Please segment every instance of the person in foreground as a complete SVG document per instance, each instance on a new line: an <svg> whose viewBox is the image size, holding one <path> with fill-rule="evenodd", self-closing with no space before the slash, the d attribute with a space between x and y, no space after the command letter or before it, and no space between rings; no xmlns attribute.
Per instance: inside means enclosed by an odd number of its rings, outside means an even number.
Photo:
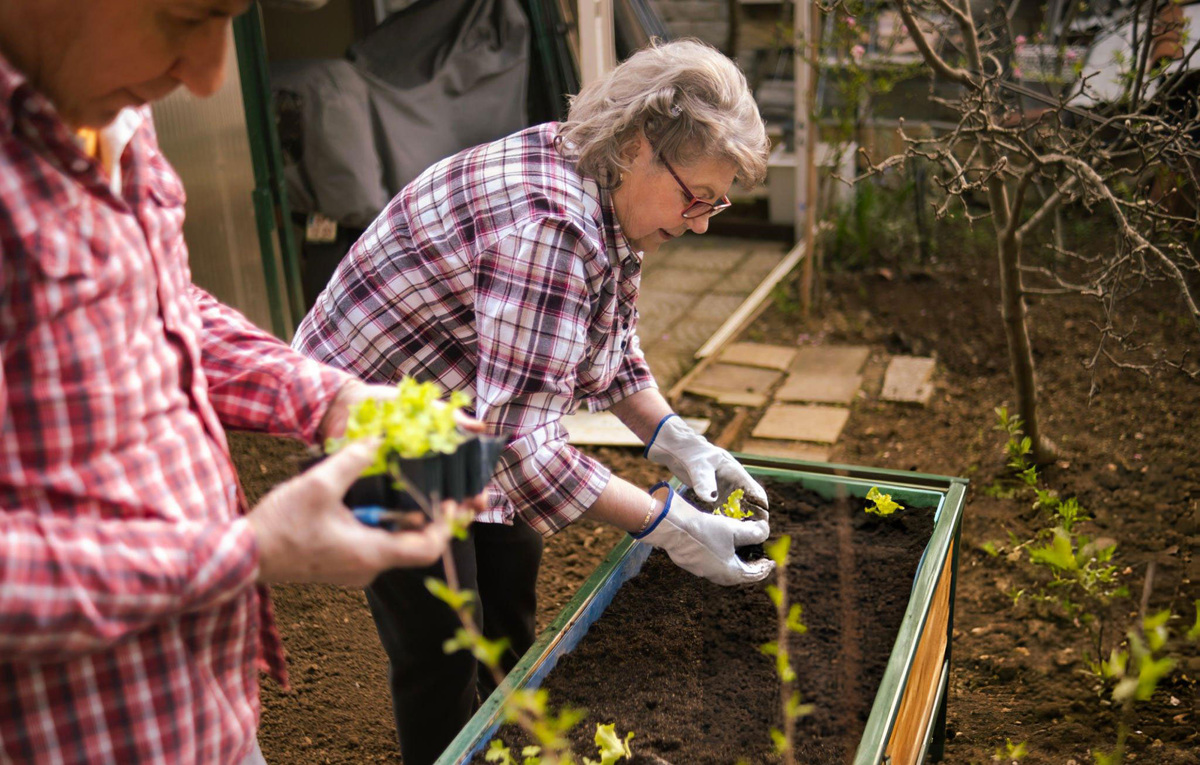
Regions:
<svg viewBox="0 0 1200 765"><path fill-rule="evenodd" d="M436 163L398 194L353 247L299 329L292 345L307 355L379 384L412 374L473 395L476 414L490 431L515 436L501 460L488 508L466 543L452 545L463 585L478 591L485 635L510 639L509 667L534 640L535 589L543 539L583 516L617 526L665 552L682 568L726 586L757 581L771 574L771 561L742 562L734 548L762 542L769 534L765 492L731 456L688 428L661 396L638 345L637 305L642 262L684 232L705 233L710 218L730 206L726 195L736 177L751 186L764 178L769 145L761 117L743 76L730 60L701 42L679 41L643 49L574 98L566 123L540 125ZM478 684L488 680L465 651L445 657L441 646L457 627L453 614L424 590L429 571L391 571L373 582L367 593L389 661L394 707L404 762L415 765L433 762L473 712ZM569 445L562 419L585 401L592 410L612 410L647 446L647 457L666 466L705 501L722 501L738 488L761 510L756 520L742 522L696 509L664 485L647 494Z"/></svg>
<svg viewBox="0 0 1200 765"><path fill-rule="evenodd" d="M212 95L222 83L231 18L247 8L250 0L7 0L0 4L0 735L0 763L262 763L256 740L259 665L286 684L284 656L265 584L295 580L362 586L384 569L433 563L448 542L445 523L394 535L360 525L340 502L346 488L373 459L371 443L349 447L248 507L238 486L223 427L291 436L313 443L344 429L350 403L394 393L303 357L191 284L182 230L184 195L179 179L159 151L147 104L183 86L198 96Z"/></svg>

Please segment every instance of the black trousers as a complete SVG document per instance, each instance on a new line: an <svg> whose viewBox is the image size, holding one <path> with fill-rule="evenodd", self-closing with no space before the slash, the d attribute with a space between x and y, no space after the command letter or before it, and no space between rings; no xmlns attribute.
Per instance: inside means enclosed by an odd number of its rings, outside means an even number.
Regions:
<svg viewBox="0 0 1200 765"><path fill-rule="evenodd" d="M366 593L383 647L389 658L389 680L401 751L405 765L431 765L475 712L478 702L495 688L491 673L464 650L448 656L441 647L461 625L453 610L430 594L424 584L425 577L445 578L441 562L426 569L395 569L382 574L368 588ZM474 523L469 539L451 543L461 589L477 591L476 620L488 639L507 638L511 644L501 663L508 672L532 644L536 636L536 584L543 546L541 535L519 519L511 526L494 523Z"/></svg>

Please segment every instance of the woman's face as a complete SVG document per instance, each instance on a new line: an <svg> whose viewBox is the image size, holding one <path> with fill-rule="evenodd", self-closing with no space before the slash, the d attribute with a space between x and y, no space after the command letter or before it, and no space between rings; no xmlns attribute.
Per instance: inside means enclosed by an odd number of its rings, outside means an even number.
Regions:
<svg viewBox="0 0 1200 765"><path fill-rule="evenodd" d="M662 162L655 159L654 153L644 136L639 135L631 150L637 153L621 184L613 193L613 202L618 220L633 249L650 256L664 243L688 231L703 234L707 229L710 215L686 219L681 216L692 200ZM692 164L673 166L679 178L693 194L706 201L715 203L727 193L736 175L736 168L732 163L717 159L703 159Z"/></svg>

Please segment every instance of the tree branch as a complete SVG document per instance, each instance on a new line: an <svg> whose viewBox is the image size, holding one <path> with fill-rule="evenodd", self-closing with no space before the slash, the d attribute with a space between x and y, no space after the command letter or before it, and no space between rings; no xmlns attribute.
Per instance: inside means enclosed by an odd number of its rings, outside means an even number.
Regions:
<svg viewBox="0 0 1200 765"><path fill-rule="evenodd" d="M919 51L930 67L944 77L968 87L975 87L975 83L967 70L951 66L934 51L924 33L919 27L911 6L909 0L899 0L898 8L902 18Z"/></svg>

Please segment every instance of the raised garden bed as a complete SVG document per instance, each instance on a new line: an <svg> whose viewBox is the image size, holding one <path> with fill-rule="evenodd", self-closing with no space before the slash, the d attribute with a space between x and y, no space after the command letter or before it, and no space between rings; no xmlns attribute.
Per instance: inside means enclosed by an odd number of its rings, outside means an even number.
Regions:
<svg viewBox="0 0 1200 765"><path fill-rule="evenodd" d="M874 763L911 763L941 752L958 533L965 482L958 479L742 456L743 462L771 488L773 534L792 533L791 588L804 607L809 633L793 638L792 648L801 691L819 710L801 722L797 739L798 761ZM547 684L555 701L589 708L589 729L579 728L579 751L585 751L595 722L616 722L619 730L636 730L635 750L677 763L769 759L769 727L777 722L777 689L772 662L757 651L775 632L774 611L760 587L723 589L680 572L645 546L625 539L613 551L438 762L465 763L494 735L504 694L516 687ZM900 519L877 520L862 513L862 498L875 485L909 507ZM584 641L584 634L612 602L612 611ZM578 649L548 678L559 659Z"/></svg>

